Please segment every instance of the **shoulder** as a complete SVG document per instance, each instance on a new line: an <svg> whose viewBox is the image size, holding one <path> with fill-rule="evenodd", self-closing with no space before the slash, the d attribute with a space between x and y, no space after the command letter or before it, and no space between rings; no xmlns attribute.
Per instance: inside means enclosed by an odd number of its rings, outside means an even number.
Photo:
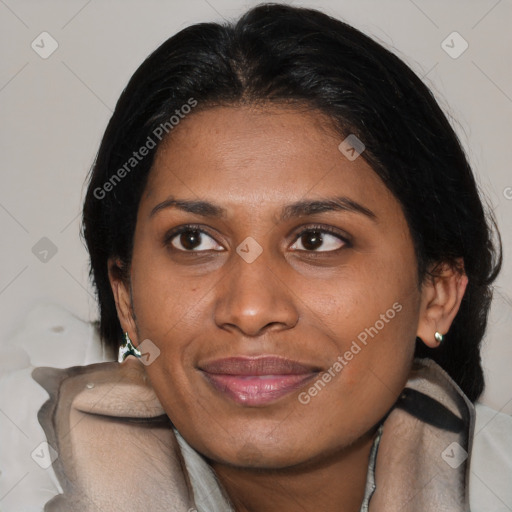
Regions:
<svg viewBox="0 0 512 512"><path fill-rule="evenodd" d="M475 403L475 426L470 465L470 500L472 512L505 512L512 508L512 440L512 416L495 410L482 404Z"/></svg>
<svg viewBox="0 0 512 512"><path fill-rule="evenodd" d="M0 456L0 493L3 512L34 512L58 510L82 510L185 511L191 507L191 494L188 477L184 472L178 443L158 400L148 385L141 363L126 360L121 366L103 351L93 325L79 319L58 305L38 304L27 316L15 333L0 342L3 357L0 363L0 430L3 441Z"/></svg>
<svg viewBox="0 0 512 512"><path fill-rule="evenodd" d="M74 509L87 510L111 510L115 509L137 511L186 511L194 504L188 476L184 472L180 449L171 424L149 382L142 364L133 357L128 357L124 363L110 362L60 369L38 367L32 373L33 378L48 392L50 398L39 411L38 418L56 455L52 465L65 493L48 502L48 510Z"/></svg>

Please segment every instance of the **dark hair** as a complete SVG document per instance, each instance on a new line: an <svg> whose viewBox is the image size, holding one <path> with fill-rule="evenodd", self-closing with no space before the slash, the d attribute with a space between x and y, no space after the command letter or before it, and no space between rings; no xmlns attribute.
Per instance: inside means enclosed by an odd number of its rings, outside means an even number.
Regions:
<svg viewBox="0 0 512 512"><path fill-rule="evenodd" d="M497 250L492 237L493 218L486 216L471 169L455 133L430 91L403 61L355 28L315 10L275 4L264 4L252 9L232 24L202 23L184 29L166 41L142 63L122 93L107 127L92 170L83 210L83 233L90 255L90 274L96 288L100 312L100 335L106 347L117 350L122 334L108 277L107 258L116 256L122 263L118 271L125 279L130 263L138 205L148 177L163 127L167 133L173 128L172 116L177 117L184 105L197 105L191 113L217 105L235 105L276 102L301 104L317 109L328 116L339 130L340 139L353 133L367 146L362 156L368 162L401 204L414 240L420 283L427 277L431 263L444 262L456 266L456 258L463 258L469 284L458 313L442 346L432 351L417 339L415 356L430 357L444 368L473 402L483 392L484 382L480 359L480 344L485 331L492 293L491 284L501 268L501 241L497 232ZM133 152L144 146L155 146L148 155L135 161Z"/></svg>

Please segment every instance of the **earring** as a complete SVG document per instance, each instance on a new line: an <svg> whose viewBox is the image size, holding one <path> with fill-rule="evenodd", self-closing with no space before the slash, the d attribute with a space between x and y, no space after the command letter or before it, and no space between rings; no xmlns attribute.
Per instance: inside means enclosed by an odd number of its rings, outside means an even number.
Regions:
<svg viewBox="0 0 512 512"><path fill-rule="evenodd" d="M443 343L444 339L444 335L437 331L436 331L434 336L436 340L437 341L438 341L440 345Z"/></svg>
<svg viewBox="0 0 512 512"><path fill-rule="evenodd" d="M124 335L125 343L119 347L118 362L121 363L130 355L134 355L136 357L141 357L141 352L133 345L131 339L126 331Z"/></svg>

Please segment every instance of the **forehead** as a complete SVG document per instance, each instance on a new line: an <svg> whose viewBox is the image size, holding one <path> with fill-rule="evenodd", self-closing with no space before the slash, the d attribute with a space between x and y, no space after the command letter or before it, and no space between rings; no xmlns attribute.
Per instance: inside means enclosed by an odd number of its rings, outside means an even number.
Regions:
<svg viewBox="0 0 512 512"><path fill-rule="evenodd" d="M281 204L302 198L337 193L351 195L355 198L372 197L388 200L387 188L362 157L350 161L338 148L345 137L339 134L329 118L317 110L285 106L245 107L217 107L193 113L179 123L158 149L140 208L146 208L170 195L192 198L205 197L261 209L266 204Z"/></svg>

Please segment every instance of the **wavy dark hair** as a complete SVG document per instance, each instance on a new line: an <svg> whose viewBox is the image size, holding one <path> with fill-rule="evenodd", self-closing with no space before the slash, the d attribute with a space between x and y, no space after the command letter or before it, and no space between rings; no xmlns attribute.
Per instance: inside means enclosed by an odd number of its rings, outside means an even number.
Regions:
<svg viewBox="0 0 512 512"><path fill-rule="evenodd" d="M480 356L480 344L485 332L492 293L491 285L501 268L501 242L493 217L484 209L471 168L455 132L427 86L402 60L370 38L351 26L316 10L275 4L262 4L250 10L234 23L203 23L190 26L167 40L148 57L137 70L122 93L107 127L90 174L83 210L82 231L90 256L90 276L95 287L100 311L99 330L105 347L116 350L122 341L122 333L108 276L107 259L116 256L122 263L117 270L122 278L128 278L137 212L158 144L128 172L120 172L136 151L158 132L174 116L193 98L198 103L192 113L218 105L236 105L264 103L295 103L316 109L327 115L339 130L340 139L353 133L367 146L362 156L400 202L413 238L418 264L419 284L428 277L432 264L443 262L457 266L457 258L462 258L469 283L459 311L442 346L432 351L417 339L415 356L431 358L444 368L473 402L485 388Z"/></svg>

